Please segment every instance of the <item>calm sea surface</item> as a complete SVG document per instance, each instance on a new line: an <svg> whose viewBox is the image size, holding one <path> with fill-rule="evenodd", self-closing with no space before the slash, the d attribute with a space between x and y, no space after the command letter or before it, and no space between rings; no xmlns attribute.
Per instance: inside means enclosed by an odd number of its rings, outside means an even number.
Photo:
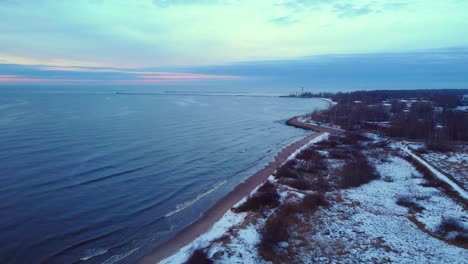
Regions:
<svg viewBox="0 0 468 264"><path fill-rule="evenodd" d="M153 94L139 95L117 94L109 89L72 92L44 88L32 89L0 89L0 263L124 263L131 262L193 221L230 190L271 161L278 151L311 132L285 126L285 119L326 106L325 102L314 99L295 99L270 96L260 97L255 94L243 94L237 97L235 93L217 94L213 93Z"/></svg>

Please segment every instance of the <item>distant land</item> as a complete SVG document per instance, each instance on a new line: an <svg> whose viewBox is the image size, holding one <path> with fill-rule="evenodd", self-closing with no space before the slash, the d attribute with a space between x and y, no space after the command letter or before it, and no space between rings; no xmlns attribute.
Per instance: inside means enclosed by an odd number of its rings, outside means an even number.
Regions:
<svg viewBox="0 0 468 264"><path fill-rule="evenodd" d="M238 202L228 211L219 215L217 222L203 234L178 250L169 252L167 248L162 259L157 249L140 263L151 263L156 260L162 263L230 263L235 262L254 263L375 262L408 262L417 259L423 262L436 262L441 259L449 263L462 263L468 258L468 166L468 89L452 90L392 90L293 94L288 97L307 98L324 98L331 103L329 108L289 119L288 124L303 129L320 131L315 137L304 142L262 183L243 199ZM168 242L167 246L177 241L181 247L184 242L176 239Z"/></svg>

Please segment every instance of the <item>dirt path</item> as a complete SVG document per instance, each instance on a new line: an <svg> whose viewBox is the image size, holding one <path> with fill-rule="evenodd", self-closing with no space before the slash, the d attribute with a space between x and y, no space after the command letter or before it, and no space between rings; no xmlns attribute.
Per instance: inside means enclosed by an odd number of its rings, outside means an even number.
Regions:
<svg viewBox="0 0 468 264"><path fill-rule="evenodd" d="M232 191L213 206L200 218L190 225L185 228L170 240L157 247L151 252L138 261L139 264L154 264L174 254L180 249L188 244L207 231L229 210L238 202L253 191L258 186L267 180L274 172L290 155L313 139L321 135L327 131L321 131L321 132L308 136L301 140L290 145L277 154L274 162L270 162L267 166L239 185ZM311 128L305 128L308 129L314 130Z"/></svg>
<svg viewBox="0 0 468 264"><path fill-rule="evenodd" d="M342 134L346 132L343 130L330 127L314 125L313 124L305 123L299 121L299 117L295 117L287 121L287 124L295 127L304 129L311 130L333 134Z"/></svg>

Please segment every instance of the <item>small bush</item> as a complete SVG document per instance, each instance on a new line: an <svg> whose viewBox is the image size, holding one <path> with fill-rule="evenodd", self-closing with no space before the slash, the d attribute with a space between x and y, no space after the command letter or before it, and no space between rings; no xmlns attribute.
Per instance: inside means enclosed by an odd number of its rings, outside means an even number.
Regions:
<svg viewBox="0 0 468 264"><path fill-rule="evenodd" d="M463 246L464 248L468 248L468 231L464 225L458 220L453 218L447 218L442 221L437 230L437 232L441 234L447 238L447 239L451 240L456 243Z"/></svg>
<svg viewBox="0 0 468 264"><path fill-rule="evenodd" d="M444 152L442 153L453 151L453 147L447 142L442 140L427 140L426 143L426 148L429 150L440 152Z"/></svg>
<svg viewBox="0 0 468 264"><path fill-rule="evenodd" d="M425 182L420 185L424 187L440 188L444 185L442 181L436 178L429 178L431 179L426 179L426 181Z"/></svg>
<svg viewBox="0 0 468 264"><path fill-rule="evenodd" d="M297 155L297 158L303 160L302 164L299 165L297 169L301 171L305 171L307 172L314 173L318 172L321 170L326 169L326 165L324 161L324 159L316 150L312 149L308 149L301 152Z"/></svg>
<svg viewBox="0 0 468 264"><path fill-rule="evenodd" d="M272 183L270 181L266 181L258 190L258 192L267 193L275 193L277 190L276 186Z"/></svg>
<svg viewBox="0 0 468 264"><path fill-rule="evenodd" d="M305 196L300 204L298 204L298 210L302 212L307 212L312 213L316 211L318 207L323 206L328 206L328 202L326 201L323 193L317 193L313 194L310 194Z"/></svg>
<svg viewBox="0 0 468 264"><path fill-rule="evenodd" d="M329 157L333 159L345 159L349 158L349 155L350 153L344 149L336 148L335 149L331 149L329 152Z"/></svg>
<svg viewBox="0 0 468 264"><path fill-rule="evenodd" d="M346 135L340 139L343 144L352 145L357 145L362 141L370 141L371 139L365 136L358 133L346 133Z"/></svg>
<svg viewBox="0 0 468 264"><path fill-rule="evenodd" d="M380 141L374 144L374 146L380 148L384 148L388 146L389 142L388 140L382 140L384 141Z"/></svg>
<svg viewBox="0 0 468 264"><path fill-rule="evenodd" d="M375 169L367 160L364 156L360 155L355 157L355 159L349 162L343 166L341 173L341 180L340 182L341 188L357 187L363 184L365 184L373 180L378 178L378 175Z"/></svg>
<svg viewBox="0 0 468 264"><path fill-rule="evenodd" d="M304 150L303 150L297 154L296 158L298 159L305 160L320 159L322 158L318 152L313 148L308 148Z"/></svg>
<svg viewBox="0 0 468 264"><path fill-rule="evenodd" d="M412 198L408 197L399 197L396 202L396 204L400 206L407 207L412 213L417 212L422 212L425 208L420 206L416 203L414 202Z"/></svg>
<svg viewBox="0 0 468 264"><path fill-rule="evenodd" d="M394 178L392 176L386 175L382 180L386 182L394 182Z"/></svg>
<svg viewBox="0 0 468 264"><path fill-rule="evenodd" d="M242 204L236 208L233 208L233 212L237 212L256 211L274 208L280 204L279 199L279 195L275 187L271 182L267 182L261 186L257 192L250 197Z"/></svg>
<svg viewBox="0 0 468 264"><path fill-rule="evenodd" d="M191 256L185 263L186 264L210 264L215 263L210 259L209 259L206 253L203 249L198 249L194 251Z"/></svg>
<svg viewBox="0 0 468 264"><path fill-rule="evenodd" d="M319 148L323 148L328 149L337 147L339 143L339 138L336 136L331 136L326 140L320 141L314 144L315 146Z"/></svg>
<svg viewBox="0 0 468 264"><path fill-rule="evenodd" d="M330 181L323 176L325 175L319 174L318 174L316 178L315 185L316 186L316 190L322 192L328 192L331 188L331 181Z"/></svg>
<svg viewBox="0 0 468 264"><path fill-rule="evenodd" d="M293 204L288 203L283 205L272 215L266 221L265 225L261 231L261 236L260 241L258 245L259 249L259 252L266 260L276 262L275 260L281 259L279 243L282 242L286 242L290 239L289 227L297 223L297 219L295 216L297 208L296 209L297 204Z"/></svg>
<svg viewBox="0 0 468 264"><path fill-rule="evenodd" d="M446 232L454 232L452 231L461 232L467 232L468 230L466 230L463 224L458 220L454 218L445 218L447 219L443 219L438 229L439 231Z"/></svg>
<svg viewBox="0 0 468 264"><path fill-rule="evenodd" d="M291 166L292 165L286 166L288 164L285 164L278 169L275 174L276 178L298 178L297 174L294 172Z"/></svg>
<svg viewBox="0 0 468 264"><path fill-rule="evenodd" d="M282 184L289 186L298 190L311 190L313 187L312 183L302 178L298 178L300 179L289 180L281 181Z"/></svg>

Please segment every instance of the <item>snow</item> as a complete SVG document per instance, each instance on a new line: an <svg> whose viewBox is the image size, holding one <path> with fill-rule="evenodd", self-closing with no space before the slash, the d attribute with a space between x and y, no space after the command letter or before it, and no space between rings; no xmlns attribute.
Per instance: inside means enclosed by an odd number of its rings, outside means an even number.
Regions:
<svg viewBox="0 0 468 264"><path fill-rule="evenodd" d="M468 111L468 106L457 106L455 109L455 110L460 111Z"/></svg>
<svg viewBox="0 0 468 264"><path fill-rule="evenodd" d="M463 199L468 199L468 193L463 189L451 180L445 175L440 172L432 166L422 159L413 153L407 146L402 144L398 144L399 147L405 152L410 155L419 162L428 168L436 177L450 185L456 192L458 192Z"/></svg>
<svg viewBox="0 0 468 264"><path fill-rule="evenodd" d="M409 163L402 158L391 156L384 162L372 160L382 177L393 177L393 182L377 180L357 188L334 192L328 196L341 195L345 202L333 204L331 208L321 210L311 220L309 224L315 227L318 232L309 236L309 243L311 248L304 249L300 254L304 263L316 262L361 263L380 263L384 262L407 263L467 263L468 253L465 249L450 245L443 241L433 237L419 229L414 223L409 220L408 208L395 204L399 197L410 196L426 209L415 217L429 230L434 231L441 222L443 217L452 217L464 219L462 223L466 224L467 214L462 207L454 202L438 189L424 187L420 185L424 180L418 171Z"/></svg>
<svg viewBox="0 0 468 264"><path fill-rule="evenodd" d="M382 178L356 188L334 190L326 194L326 200L330 202L330 207L320 207L311 217L301 214L297 216L304 225L291 226L291 238L287 241L280 242L279 246L288 251L293 248L291 263L381 263L385 262L406 263L468 263L468 251L433 236L444 219L455 219L463 226L468 227L468 212L441 190L423 185L426 181L413 165L399 156L395 150L367 149L363 152L379 173ZM160 263L184 263L195 248L207 248L207 255L217 263L271 263L262 259L258 252L259 233L268 218L276 209L263 212L234 213L228 212L206 233L171 257ZM282 203L301 200L304 194L285 185L278 185ZM400 143L392 144L407 153L429 168L438 178L450 184L450 180L432 166L414 154L407 146ZM327 173L330 177L345 164L343 160L326 159L330 169ZM317 142L328 138L328 134L322 134L291 155L288 160L292 159L302 150ZM418 210L396 204L401 198L417 205ZM459 187L457 191L465 200L466 192ZM225 235L229 236L229 241L215 240ZM276 182L275 177L269 176L269 181ZM328 152L324 151L320 154L327 157ZM446 234L447 238L457 234ZM454 156L455 161L461 159Z"/></svg>
<svg viewBox="0 0 468 264"><path fill-rule="evenodd" d="M332 105L336 105L337 103L338 102L334 102L331 98L319 98L321 99L328 102Z"/></svg>
<svg viewBox="0 0 468 264"><path fill-rule="evenodd" d="M369 138L374 140L378 140L382 139L379 135L372 133L362 133L363 135Z"/></svg>
<svg viewBox="0 0 468 264"><path fill-rule="evenodd" d="M468 190L468 147L464 146L457 146L455 151L451 151L446 153L435 152L431 151L426 151L420 154L424 159L435 167L442 172L451 175L456 181L464 190ZM414 145L412 143L410 147L414 149Z"/></svg>
<svg viewBox="0 0 468 264"><path fill-rule="evenodd" d="M162 264L180 263L184 263L190 256L193 251L198 248L202 248L208 246L210 242L224 235L230 227L240 224L244 219L247 213L238 213L238 214L228 211L210 230L186 246L181 249L175 254L167 258L160 262Z"/></svg>
<svg viewBox="0 0 468 264"><path fill-rule="evenodd" d="M329 135L329 133L324 133L314 138L306 144L292 153L287 159L285 162L289 161L293 159L302 151L308 148L314 144L321 141L326 140L328 139Z"/></svg>

